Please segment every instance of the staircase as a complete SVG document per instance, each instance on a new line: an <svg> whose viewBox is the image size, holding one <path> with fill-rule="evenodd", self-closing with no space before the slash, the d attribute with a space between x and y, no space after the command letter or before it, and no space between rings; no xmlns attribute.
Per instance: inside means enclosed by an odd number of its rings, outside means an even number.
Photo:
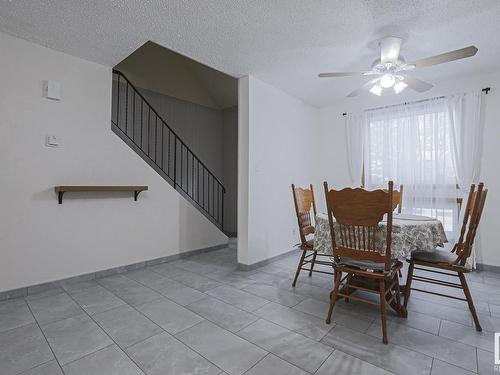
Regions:
<svg viewBox="0 0 500 375"><path fill-rule="evenodd" d="M143 96L121 72L113 70L112 101L112 130L173 187L199 210L204 215L221 230L224 231L224 204L225 188L219 180L178 136L175 132L159 115Z"/></svg>

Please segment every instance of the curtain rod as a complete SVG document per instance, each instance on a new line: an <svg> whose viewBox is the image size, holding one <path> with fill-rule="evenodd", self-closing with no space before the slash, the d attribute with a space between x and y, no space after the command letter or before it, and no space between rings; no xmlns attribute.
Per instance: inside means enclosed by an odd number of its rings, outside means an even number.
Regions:
<svg viewBox="0 0 500 375"><path fill-rule="evenodd" d="M368 109L365 111L370 111L388 108L401 106L429 101L434 100L441 99L445 97L446 96L438 96L440 97L429 98L411 102L406 102L398 104L378 107ZM491 89L490 87L486 87L481 90L483 92L487 95ZM348 112L344 112L343 111L342 116L346 116Z"/></svg>

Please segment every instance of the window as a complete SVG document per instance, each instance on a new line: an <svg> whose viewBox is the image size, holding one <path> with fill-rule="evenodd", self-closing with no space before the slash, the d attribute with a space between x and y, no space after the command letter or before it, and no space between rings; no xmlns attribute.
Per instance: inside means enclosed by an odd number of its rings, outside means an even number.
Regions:
<svg viewBox="0 0 500 375"><path fill-rule="evenodd" d="M404 212L414 214L436 217L442 221L446 231L452 232L457 225L457 179L452 156L453 135L448 108L444 98L366 111L364 160L365 184L367 188L386 187L389 180L394 180L396 189L400 184L404 184L403 205Z"/></svg>

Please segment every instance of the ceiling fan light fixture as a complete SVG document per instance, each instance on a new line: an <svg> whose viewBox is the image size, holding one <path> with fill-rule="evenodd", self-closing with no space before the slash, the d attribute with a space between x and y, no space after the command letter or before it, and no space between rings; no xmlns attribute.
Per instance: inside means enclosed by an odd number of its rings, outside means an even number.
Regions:
<svg viewBox="0 0 500 375"><path fill-rule="evenodd" d="M407 85L404 81L400 81L395 84L394 85L393 87L395 94L398 94L404 90L408 87L408 83Z"/></svg>
<svg viewBox="0 0 500 375"><path fill-rule="evenodd" d="M369 91L373 94L377 96L381 96L382 90L382 88L379 84L375 84Z"/></svg>
<svg viewBox="0 0 500 375"><path fill-rule="evenodd" d="M394 86L396 80L393 74L387 73L380 78L380 86L383 88L389 88Z"/></svg>

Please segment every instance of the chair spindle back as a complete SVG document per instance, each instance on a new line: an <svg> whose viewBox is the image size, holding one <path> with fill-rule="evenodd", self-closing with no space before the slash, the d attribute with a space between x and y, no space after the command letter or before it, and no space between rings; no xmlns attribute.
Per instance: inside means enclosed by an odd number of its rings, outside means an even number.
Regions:
<svg viewBox="0 0 500 375"><path fill-rule="evenodd" d="M471 185L468 199L464 214L464 218L460 236L454 248L457 255L457 259L454 263L464 266L471 254L475 238L484 207L488 190L489 189L484 189L484 183L479 183L477 191L474 191L475 186Z"/></svg>
<svg viewBox="0 0 500 375"><path fill-rule="evenodd" d="M359 188L347 188L340 190L328 190L328 184L324 181L324 187L332 241L334 257L346 257L356 260L367 260L385 264L385 270L389 271L391 264L392 218L393 212L393 182L390 180L387 191L381 190L369 191ZM382 249L376 249L376 237L380 223L383 219L387 214L386 248ZM384 254L378 251L383 250Z"/></svg>
<svg viewBox="0 0 500 375"><path fill-rule="evenodd" d="M302 245L306 245L307 240L306 236L315 232L315 228L313 224L312 216L316 216L316 208L313 187L311 183L308 189L300 188L292 184L292 191L294 200L294 204L299 228L299 233Z"/></svg>

